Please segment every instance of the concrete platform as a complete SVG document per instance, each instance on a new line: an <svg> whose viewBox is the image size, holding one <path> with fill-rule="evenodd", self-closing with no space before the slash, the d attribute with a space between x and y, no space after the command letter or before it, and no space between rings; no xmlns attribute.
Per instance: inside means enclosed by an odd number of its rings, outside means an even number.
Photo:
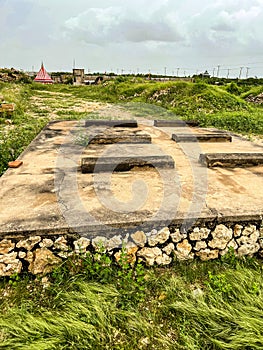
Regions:
<svg viewBox="0 0 263 350"><path fill-rule="evenodd" d="M141 228L150 230L165 225L176 226L195 221L213 223L218 222L262 220L263 210L263 169L262 165L245 168L208 168L199 162L200 153L262 153L262 146L232 135L232 143L176 143L170 139L173 133L189 133L193 129L189 127L154 127L152 122L138 121L139 129L151 136L152 144L134 144L90 145L86 147L78 143L78 135L85 134L85 122L65 121L51 123L44 129L19 158L23 161L23 165L16 169L9 169L0 179L0 237L20 237L33 234L47 235L83 232L90 236L97 235L101 232L110 235L117 230L124 232L130 229L136 230ZM130 157L171 156L175 164L175 169L149 168L135 168L128 172L116 173L81 174L81 158L90 157L113 157L111 156ZM219 132L212 129L202 129L194 127L193 133Z"/></svg>
<svg viewBox="0 0 263 350"><path fill-rule="evenodd" d="M263 153L234 153L230 154L226 153L214 153L210 154L201 154L199 159L201 163L205 164L208 168L215 167L235 168L238 167L251 167L261 165L263 165Z"/></svg>
<svg viewBox="0 0 263 350"><path fill-rule="evenodd" d="M94 120L86 120L85 125L87 127L94 126L98 126L117 127L122 127L137 128L138 126L138 124L136 120L108 120L100 119L102 120L96 119L92 119Z"/></svg>
<svg viewBox="0 0 263 350"><path fill-rule="evenodd" d="M233 141L231 135L222 133L217 133L213 132L215 133L199 134L192 134L194 133L186 134L174 134L172 135L172 139L176 142L229 142Z"/></svg>
<svg viewBox="0 0 263 350"><path fill-rule="evenodd" d="M106 129L105 131L94 134L92 133L89 134L89 139L88 143L91 144L103 144L124 143L135 143L133 144L142 143L151 143L151 137L149 134L141 132L142 131L132 131L128 130L128 131L122 128L113 128L115 129L109 128L111 129Z"/></svg>
<svg viewBox="0 0 263 350"><path fill-rule="evenodd" d="M126 172L134 168L144 168L145 171L147 171L147 167L155 168L172 169L174 168L174 161L172 157L163 155L165 156L154 156L134 157L98 157L88 157L82 158L81 163L81 170L83 174L87 173L108 172Z"/></svg>
<svg viewBox="0 0 263 350"><path fill-rule="evenodd" d="M199 125L199 122L195 120L182 120L178 119L176 120L154 120L154 126L159 127L182 127L189 126L194 127Z"/></svg>

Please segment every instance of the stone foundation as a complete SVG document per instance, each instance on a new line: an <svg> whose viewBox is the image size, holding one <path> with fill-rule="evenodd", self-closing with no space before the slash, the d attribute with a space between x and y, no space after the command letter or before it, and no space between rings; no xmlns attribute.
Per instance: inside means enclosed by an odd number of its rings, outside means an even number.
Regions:
<svg viewBox="0 0 263 350"><path fill-rule="evenodd" d="M155 229L150 232L136 231L121 235L116 235L109 238L99 235L92 239L70 235L58 236L44 236L36 235L17 240L9 237L3 238L0 242L0 276L10 276L16 273L29 272L35 275L49 273L58 265L68 258L74 255L89 254L102 251L118 261L121 256L122 249L126 250L128 261L132 264L143 262L149 266L157 265L162 266L170 265L174 260L188 260L197 258L203 261L218 258L228 252L231 247L237 256L263 256L263 227L262 220L253 222L239 222L208 224L200 224L192 228L187 232L181 232L179 227L174 226Z"/></svg>

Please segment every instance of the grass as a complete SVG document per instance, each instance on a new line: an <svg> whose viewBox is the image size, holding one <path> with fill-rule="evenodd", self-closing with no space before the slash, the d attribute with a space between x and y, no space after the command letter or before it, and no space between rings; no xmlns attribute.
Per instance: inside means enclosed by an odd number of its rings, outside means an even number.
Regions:
<svg viewBox="0 0 263 350"><path fill-rule="evenodd" d="M251 258L237 259L231 252L221 260L206 262L176 262L169 268L146 268L139 264L135 268L128 267L125 263L118 266L103 255L92 265L89 257L81 257L81 265L79 258L63 265L48 277L48 287L44 286L40 278L33 279L31 275L4 281L0 284L1 303L0 334L0 349L186 349L262 349L263 343L262 323L263 315L263 295L262 262Z"/></svg>

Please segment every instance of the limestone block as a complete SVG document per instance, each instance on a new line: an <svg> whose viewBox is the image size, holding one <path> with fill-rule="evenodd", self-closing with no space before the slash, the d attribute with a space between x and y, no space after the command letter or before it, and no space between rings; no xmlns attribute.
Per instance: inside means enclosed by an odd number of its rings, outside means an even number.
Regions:
<svg viewBox="0 0 263 350"><path fill-rule="evenodd" d="M15 243L12 243L12 241L7 239L4 239L0 241L0 255L2 254L6 254L13 250L15 246Z"/></svg>
<svg viewBox="0 0 263 350"><path fill-rule="evenodd" d="M193 230L193 231L189 236L191 240L194 240L199 241L207 238L210 232L210 230L206 228L202 228L196 227Z"/></svg>
<svg viewBox="0 0 263 350"><path fill-rule="evenodd" d="M43 239L42 242L39 243L39 246L42 248L48 248L52 247L54 243L53 242L51 239Z"/></svg>
<svg viewBox="0 0 263 350"><path fill-rule="evenodd" d="M90 244L90 240L84 237L83 237L79 238L80 239L74 241L73 243L74 247L74 252L77 254L85 253L87 250L87 248Z"/></svg>
<svg viewBox="0 0 263 350"><path fill-rule="evenodd" d="M109 251L114 249L121 248L123 243L123 240L121 235L117 235L119 236L115 236L109 239L107 244L107 248Z"/></svg>
<svg viewBox="0 0 263 350"><path fill-rule="evenodd" d="M195 245L194 250L199 251L202 249L208 248L207 247L207 243L204 241L197 241Z"/></svg>
<svg viewBox="0 0 263 350"><path fill-rule="evenodd" d="M127 258L127 262L132 265L134 265L136 262L137 258L136 254L139 248L136 246L132 246L134 247L126 248L125 254L126 253L125 259L126 258ZM115 253L114 256L117 262L120 262L122 256L122 251L119 251Z"/></svg>
<svg viewBox="0 0 263 350"><path fill-rule="evenodd" d="M160 256L162 256L162 250L156 247L152 248L147 248L145 247L141 249L137 254L138 257L142 257L145 262L150 266L154 265L155 262L157 257Z"/></svg>
<svg viewBox="0 0 263 350"><path fill-rule="evenodd" d="M169 228L167 227L166 227L158 231L156 235L149 236L148 239L149 246L156 246L156 245L165 243L169 238L170 234Z"/></svg>
<svg viewBox="0 0 263 350"><path fill-rule="evenodd" d="M168 265L172 262L172 258L165 254L160 255L162 256L157 256L156 261L157 264L162 266L167 265Z"/></svg>
<svg viewBox="0 0 263 350"><path fill-rule="evenodd" d="M170 255L175 249L175 245L172 243L170 243L161 250L168 255Z"/></svg>
<svg viewBox="0 0 263 350"><path fill-rule="evenodd" d="M230 240L233 238L233 232L231 228L227 228L225 225L221 224L219 225L217 225L215 229L212 233L212 235L213 239L207 244L212 248L225 249Z"/></svg>
<svg viewBox="0 0 263 350"><path fill-rule="evenodd" d="M0 256L0 263L9 264L13 262L17 257L18 252L17 254L17 252L12 252L7 254L1 255Z"/></svg>
<svg viewBox="0 0 263 350"><path fill-rule="evenodd" d="M237 223L234 227L234 237L238 237L241 236L243 228L243 226L238 224Z"/></svg>
<svg viewBox="0 0 263 350"><path fill-rule="evenodd" d="M51 272L62 260L54 255L51 251L46 248L37 248L33 254L34 257L29 266L29 271L33 274L45 274Z"/></svg>
<svg viewBox="0 0 263 350"><path fill-rule="evenodd" d="M240 246L238 250L238 255L240 256L249 255L251 256L259 251L260 247L261 246L257 243L251 244L244 244Z"/></svg>
<svg viewBox="0 0 263 350"><path fill-rule="evenodd" d="M252 234L256 231L257 231L256 226L254 225L247 225L249 226L245 227L242 233L243 236L248 236Z"/></svg>
<svg viewBox="0 0 263 350"><path fill-rule="evenodd" d="M33 262L34 256L33 252L29 251L28 251L26 256L25 259L30 264Z"/></svg>
<svg viewBox="0 0 263 350"><path fill-rule="evenodd" d="M18 256L20 259L24 259L27 255L27 253L22 251L20 251L19 253L18 251Z"/></svg>
<svg viewBox="0 0 263 350"><path fill-rule="evenodd" d="M138 247L144 247L147 241L147 238L144 232L142 231L138 231L133 234L131 234L131 237L135 243Z"/></svg>
<svg viewBox="0 0 263 350"><path fill-rule="evenodd" d="M6 276L10 276L14 274L15 273L20 273L22 269L22 264L20 260L18 259L14 259L14 260L6 265L7 264L1 263L0 264L0 276L2 277Z"/></svg>
<svg viewBox="0 0 263 350"><path fill-rule="evenodd" d="M32 236L27 239L23 240L20 240L16 245L17 248L24 248L29 251L33 249L35 245L39 243L41 241L41 237L39 236Z"/></svg>
<svg viewBox="0 0 263 350"><path fill-rule="evenodd" d="M219 254L219 251L217 250L203 249L196 253L196 256L200 257L201 260L204 261L210 260L218 258Z"/></svg>
<svg viewBox="0 0 263 350"><path fill-rule="evenodd" d="M107 248L107 245L108 241L106 237L102 236L98 236L93 239L92 240L92 245L96 252L97 251L102 252L106 252Z"/></svg>
<svg viewBox="0 0 263 350"><path fill-rule="evenodd" d="M57 238L54 243L54 248L58 250L64 251L65 252L69 250L68 242L67 242L66 238L62 236L62 237Z"/></svg>
<svg viewBox="0 0 263 350"><path fill-rule="evenodd" d="M192 247L189 243L187 239L186 239L179 243L178 242L175 252L176 257L180 260L186 260L193 259L195 254L191 253L192 249Z"/></svg>
<svg viewBox="0 0 263 350"><path fill-rule="evenodd" d="M181 233L179 229L176 229L175 232L170 234L171 238L174 243L177 243L181 241L187 237L187 235L182 233Z"/></svg>

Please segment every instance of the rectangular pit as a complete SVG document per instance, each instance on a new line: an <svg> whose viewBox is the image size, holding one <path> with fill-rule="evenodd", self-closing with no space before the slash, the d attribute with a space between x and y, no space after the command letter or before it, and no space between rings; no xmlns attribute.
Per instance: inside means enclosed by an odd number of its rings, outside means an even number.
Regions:
<svg viewBox="0 0 263 350"><path fill-rule="evenodd" d="M122 127L137 128L138 126L138 124L136 120L111 120L95 119L93 120L86 120L85 123L85 127L96 126L117 127Z"/></svg>
<svg viewBox="0 0 263 350"><path fill-rule="evenodd" d="M168 156L156 156L130 157L106 157L108 158L88 157L82 158L81 163L81 169L82 173L113 172L113 171L118 172L123 172L128 171L135 167L154 167L159 168L174 169L174 161L172 157L167 155Z"/></svg>
<svg viewBox="0 0 263 350"><path fill-rule="evenodd" d="M172 139L176 142L232 142L232 136L226 133L214 133L194 134L190 133L188 134L174 134L172 135Z"/></svg>
<svg viewBox="0 0 263 350"><path fill-rule="evenodd" d="M181 127L190 126L194 127L199 125L199 122L194 120L154 120L154 126L159 127Z"/></svg>
<svg viewBox="0 0 263 350"><path fill-rule="evenodd" d="M232 168L239 167L249 167L261 165L263 164L263 153L207 153L205 154L201 154L199 160L202 164L206 165L208 168L215 167L228 167Z"/></svg>

